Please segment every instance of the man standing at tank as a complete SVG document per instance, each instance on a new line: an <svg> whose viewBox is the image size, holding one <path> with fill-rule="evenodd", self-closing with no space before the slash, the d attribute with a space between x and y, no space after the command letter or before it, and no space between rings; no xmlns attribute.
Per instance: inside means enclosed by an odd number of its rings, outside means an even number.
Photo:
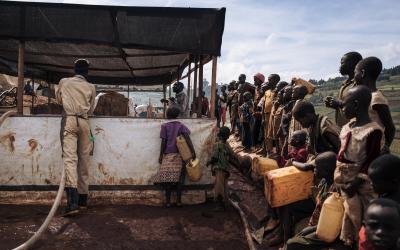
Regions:
<svg viewBox="0 0 400 250"><path fill-rule="evenodd" d="M91 134L88 116L94 111L96 92L94 86L87 81L87 77L89 68L89 62L84 59L77 59L74 67L75 73L73 77L61 79L56 94L57 101L63 105L63 111L60 134L61 135L62 155L66 179L67 207L63 212L63 216L70 216L78 213L80 208L86 208L87 204L89 177L89 165L90 155L93 148L92 146L93 138Z"/></svg>
<svg viewBox="0 0 400 250"><path fill-rule="evenodd" d="M180 113L179 118L188 118L189 114L189 110L188 107L189 101L187 96L185 92L184 91L184 84L181 82L176 82L173 86L173 91L176 95L176 103L178 106L180 110Z"/></svg>

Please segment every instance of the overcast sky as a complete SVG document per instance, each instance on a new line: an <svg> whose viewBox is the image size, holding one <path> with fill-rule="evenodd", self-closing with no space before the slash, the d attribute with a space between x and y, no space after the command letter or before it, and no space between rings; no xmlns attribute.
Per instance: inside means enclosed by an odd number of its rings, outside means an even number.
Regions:
<svg viewBox="0 0 400 250"><path fill-rule="evenodd" d="M266 75L273 73L279 73L282 79L288 80L293 76L299 76L307 79L312 78L317 79L338 76L338 69L341 56L348 51L359 51L364 57L371 56L378 56L383 62L384 68L400 65L400 0L279 0L264 1L236 0L227 1L207 0L199 1L175 0L52 0L46 2L140 6L198 7L227 8L222 47L222 55L219 59L217 81L226 83L236 78L241 73L245 73L250 81L255 73L260 72ZM210 66L206 66L205 71L205 78L211 78Z"/></svg>

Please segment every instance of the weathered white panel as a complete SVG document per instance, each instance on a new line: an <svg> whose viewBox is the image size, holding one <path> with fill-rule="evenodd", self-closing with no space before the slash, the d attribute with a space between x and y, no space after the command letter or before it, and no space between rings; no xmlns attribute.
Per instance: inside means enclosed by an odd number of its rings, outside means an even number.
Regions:
<svg viewBox="0 0 400 250"><path fill-rule="evenodd" d="M90 173L91 177L90 184L95 185L109 184L114 185L147 185L152 184L150 180L156 173L159 167L158 158L160 147L159 133L161 124L166 120L156 120L125 118L90 118L93 134L96 136L94 154L91 160ZM61 149L59 135L61 117L11 117L6 120L0 129L0 185L35 185L58 184L61 173L62 166ZM181 120L191 131L191 137L197 154L203 165L203 178L196 184L208 184L212 182L210 170L204 166L210 155L215 134L214 125L212 120L185 119Z"/></svg>

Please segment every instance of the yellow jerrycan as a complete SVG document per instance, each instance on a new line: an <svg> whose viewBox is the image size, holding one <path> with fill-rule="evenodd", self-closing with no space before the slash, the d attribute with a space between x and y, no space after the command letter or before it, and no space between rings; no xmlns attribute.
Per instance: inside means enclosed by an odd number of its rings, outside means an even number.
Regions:
<svg viewBox="0 0 400 250"><path fill-rule="evenodd" d="M199 181L200 180L202 175L201 168L200 164L199 159L196 158L195 160L191 159L186 165L186 171L188 175L190 181L195 182Z"/></svg>
<svg viewBox="0 0 400 250"><path fill-rule="evenodd" d="M256 157L253 159L252 166L252 171L257 173L257 174L261 176L265 175L265 173L271 170L277 169L279 168L277 163L278 162L274 160L269 158L260 157Z"/></svg>
<svg viewBox="0 0 400 250"><path fill-rule="evenodd" d="M341 231L344 212L343 200L338 193L334 193L328 197L323 203L322 208L319 219L316 232L317 237L323 241L329 243L334 242L339 235Z"/></svg>
<svg viewBox="0 0 400 250"><path fill-rule="evenodd" d="M190 149L183 135L179 135L176 139L176 145L181 156L183 160L183 161L188 162L191 158L192 160L192 154Z"/></svg>
<svg viewBox="0 0 400 250"><path fill-rule="evenodd" d="M302 85L306 87L308 92L308 94L313 94L315 90L316 87L311 83L310 82L305 80L301 78L294 78L291 80L294 81L295 86L296 85Z"/></svg>

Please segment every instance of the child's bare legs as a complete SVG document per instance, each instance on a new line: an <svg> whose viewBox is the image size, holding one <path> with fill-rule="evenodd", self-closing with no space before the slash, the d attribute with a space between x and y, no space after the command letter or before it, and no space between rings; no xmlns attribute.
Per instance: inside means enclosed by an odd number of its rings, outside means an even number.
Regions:
<svg viewBox="0 0 400 250"><path fill-rule="evenodd" d="M219 209L225 210L225 202L227 201L227 197L226 178L226 173L222 170L215 170L215 179L214 194L215 200L217 203L217 209L221 210Z"/></svg>
<svg viewBox="0 0 400 250"><path fill-rule="evenodd" d="M170 203L171 197L172 183L166 183L164 184L165 194L166 201L165 205L166 207L170 207L171 205L171 201Z"/></svg>
<svg viewBox="0 0 400 250"><path fill-rule="evenodd" d="M182 169L180 179L178 183L176 185L177 202L177 204L178 207L182 206L182 204L181 199L183 186L185 178L185 172L186 174L184 167L182 167Z"/></svg>

